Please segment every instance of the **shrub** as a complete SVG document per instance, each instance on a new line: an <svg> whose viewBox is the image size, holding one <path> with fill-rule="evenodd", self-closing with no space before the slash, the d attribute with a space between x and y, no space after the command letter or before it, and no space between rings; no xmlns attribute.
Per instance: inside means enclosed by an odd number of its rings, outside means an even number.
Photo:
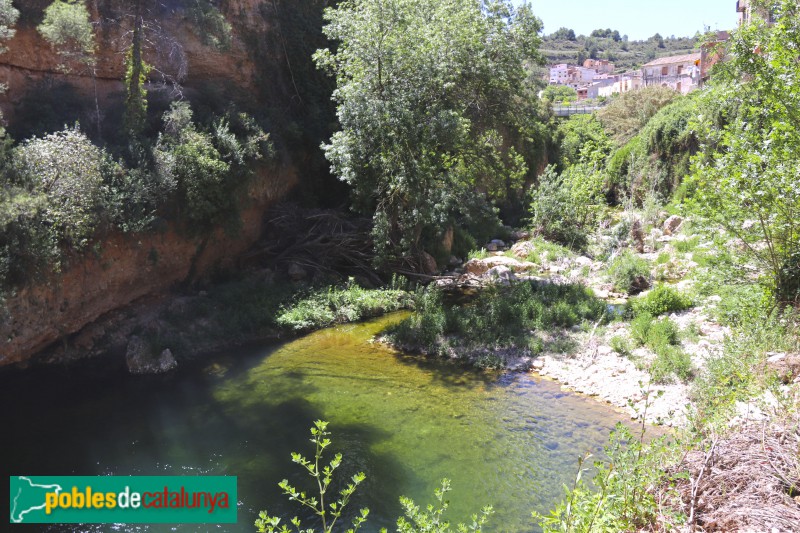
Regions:
<svg viewBox="0 0 800 533"><path fill-rule="evenodd" d="M631 353L631 347L629 341L625 337L617 335L610 339L610 345L613 350L620 355L626 357L630 357Z"/></svg>
<svg viewBox="0 0 800 533"><path fill-rule="evenodd" d="M541 351L541 345L530 338L534 332L569 327L587 320L596 321L604 317L607 311L604 302L592 296L583 286L539 284L527 282L521 282L508 287L493 286L484 290L470 303L462 306L448 305L443 301L440 291L433 289L424 290L416 295L415 314L390 330L388 336L393 342L431 355L444 354L450 346L480 349L484 355L486 349L516 348L522 350ZM496 364L493 359L484 359L486 363Z"/></svg>
<svg viewBox="0 0 800 533"><path fill-rule="evenodd" d="M411 304L409 295L405 291L384 289L372 290L361 288L351 279L344 287L330 287L326 290L315 291L283 309L277 317L277 325L297 331L302 331L326 327L337 323L352 322L407 307Z"/></svg>
<svg viewBox="0 0 800 533"><path fill-rule="evenodd" d="M285 495L307 509L321 521L322 533L333 533L336 522L340 519L352 496L358 487L366 478L363 472L352 475L350 483L340 490L338 500L330 502L334 497L328 496L328 507L325 506L325 496L332 483L335 471L341 466L343 457L341 453L337 453L327 466L320 466L324 452L332 443L327 430L328 422L317 420L311 430L311 441L315 446L315 454L312 461L295 452L291 454L293 462L300 465L315 481L315 491L319 493L319 498L308 496L305 491L298 490L285 479L278 484ZM449 533L453 530L444 515L450 504L444 497L450 490L450 480L443 479L440 488L435 491L436 504L429 504L422 509L411 499L401 495L400 502L405 514L397 519L397 533ZM259 533L290 533L294 531L306 533L314 533L314 529L301 529L301 520L296 516L289 521L293 528L280 524L282 518L269 515L267 511L261 511L254 525ZM468 528L463 524L458 524L454 529L461 533L469 531L480 533L493 511L492 506L484 506L480 513L472 514L472 522ZM352 528L346 529L347 533L356 533L368 518L369 509L363 507L352 520ZM388 533L384 527L380 533Z"/></svg>
<svg viewBox="0 0 800 533"><path fill-rule="evenodd" d="M682 381L687 381L693 376L693 368L690 356L678 347L674 346L661 346L656 351L656 356L651 365L649 370L651 378L655 383L668 383L672 381L672 377L676 376Z"/></svg>
<svg viewBox="0 0 800 533"><path fill-rule="evenodd" d="M75 127L27 141L14 150L11 163L14 182L35 193L43 193L47 199L45 214L46 223L55 233L56 238L78 248L84 247L97 226L103 198L103 168L108 158L107 154L93 143Z"/></svg>
<svg viewBox="0 0 800 533"><path fill-rule="evenodd" d="M648 87L641 90L624 93L614 99L604 108L597 113L597 117L609 133L621 145L625 143L640 131L660 109L679 97L678 93L666 87Z"/></svg>
<svg viewBox="0 0 800 533"><path fill-rule="evenodd" d="M601 174L587 165L577 165L571 167L559 176L553 166L548 166L540 177L538 187L531 190L532 200L530 207L532 216L531 221L534 231L547 239L556 241L570 247L580 249L586 245L590 226L594 223L600 211L602 203L602 188L604 179Z"/></svg>
<svg viewBox="0 0 800 533"><path fill-rule="evenodd" d="M648 279L650 272L649 265L647 261L641 258L629 250L626 250L613 260L609 268L609 275L615 289L629 293L633 293L637 286L642 286L639 282L641 278Z"/></svg>
<svg viewBox="0 0 800 533"><path fill-rule="evenodd" d="M668 444L664 438L644 443L644 425L640 434L634 436L628 428L618 423L609 439L609 443L605 450L607 461L595 461L594 466L595 473L589 485L583 478L585 461L591 456L587 455L579 460L577 476L572 487L565 487L565 498L547 515L532 513L545 533L612 531L636 531L648 527L658 519L662 521L678 517L664 516L665 509L656 499L653 489L667 480L666 465L670 464L679 448Z"/></svg>
<svg viewBox="0 0 800 533"><path fill-rule="evenodd" d="M634 315L638 315L642 313L648 313L653 316L657 316L662 314L684 310L690 308L693 304L692 299L683 294L676 289L668 285L662 284L658 284L656 287L644 295L631 300L629 304Z"/></svg>

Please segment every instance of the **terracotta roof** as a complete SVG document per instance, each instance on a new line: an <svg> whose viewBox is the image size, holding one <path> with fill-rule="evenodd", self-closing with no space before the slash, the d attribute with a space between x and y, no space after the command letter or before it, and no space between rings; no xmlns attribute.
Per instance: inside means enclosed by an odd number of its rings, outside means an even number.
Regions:
<svg viewBox="0 0 800 533"><path fill-rule="evenodd" d="M642 66L644 67L648 67L679 63L692 63L696 61L701 59L701 53L695 53L691 54L663 57L650 62Z"/></svg>

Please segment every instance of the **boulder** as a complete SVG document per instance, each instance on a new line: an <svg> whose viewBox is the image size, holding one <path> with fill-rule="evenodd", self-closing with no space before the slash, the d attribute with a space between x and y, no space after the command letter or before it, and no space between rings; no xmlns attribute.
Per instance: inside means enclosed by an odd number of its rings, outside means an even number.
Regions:
<svg viewBox="0 0 800 533"><path fill-rule="evenodd" d="M129 340L126 352L126 364L129 372L133 374L160 374L168 372L177 367L177 362L170 350L168 349L163 350L159 356L154 356L151 348L146 341L137 336L132 336Z"/></svg>
<svg viewBox="0 0 800 533"><path fill-rule="evenodd" d="M638 275L632 280L629 291L629 294L634 295L638 294L650 288L650 283L648 279L641 275Z"/></svg>
<svg viewBox="0 0 800 533"><path fill-rule="evenodd" d="M450 267L455 267L460 266L463 262L460 258L451 255L449 259L448 264Z"/></svg>
<svg viewBox="0 0 800 533"><path fill-rule="evenodd" d="M536 248L535 244L529 241L522 240L516 243L511 247L511 253L515 258L523 259L536 252Z"/></svg>
<svg viewBox="0 0 800 533"><path fill-rule="evenodd" d="M538 269L538 265L534 263L521 261L503 255L490 257L483 259L473 259L464 264L464 268L467 273L477 276L481 276L493 267L500 266L504 266L516 272L528 271Z"/></svg>
<svg viewBox="0 0 800 533"><path fill-rule="evenodd" d="M306 278L308 275L307 271L303 267L296 263L291 263L288 269L288 274L290 278L294 281L300 281Z"/></svg>
<svg viewBox="0 0 800 533"><path fill-rule="evenodd" d="M680 228L684 220L683 218L677 215L673 215L668 218L665 221L662 228L665 235L671 235Z"/></svg>
<svg viewBox="0 0 800 533"><path fill-rule="evenodd" d="M767 367L776 374L780 381L785 384L791 383L796 377L800 376L800 354L786 354L780 353L771 355L767 361Z"/></svg>
<svg viewBox="0 0 800 533"><path fill-rule="evenodd" d="M525 230L517 230L512 232L511 236L514 241L516 241L525 240L530 238L530 232Z"/></svg>
<svg viewBox="0 0 800 533"><path fill-rule="evenodd" d="M498 250L503 249L507 246L506 245L505 242L499 239L494 239L489 243L496 246Z"/></svg>
<svg viewBox="0 0 800 533"><path fill-rule="evenodd" d="M490 279L501 283L507 285L516 280L516 276L512 270L506 266L499 265L489 269L486 273L485 276Z"/></svg>
<svg viewBox="0 0 800 533"><path fill-rule="evenodd" d="M498 251L498 246L493 242L491 242L486 245L486 250L490 252L493 252Z"/></svg>

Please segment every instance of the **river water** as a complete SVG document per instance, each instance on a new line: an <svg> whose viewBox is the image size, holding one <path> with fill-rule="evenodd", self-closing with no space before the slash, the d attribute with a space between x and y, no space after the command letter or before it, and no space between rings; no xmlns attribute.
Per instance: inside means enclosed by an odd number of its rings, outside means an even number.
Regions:
<svg viewBox="0 0 800 533"><path fill-rule="evenodd" d="M458 522L488 503L494 506L489 531L518 532L535 531L531 510L544 512L557 502L575 475L578 457L587 452L600 454L613 426L624 417L605 406L584 397L563 392L557 384L522 374L477 373L398 354L370 339L404 314L395 314L374 321L326 329L280 345L236 351L184 365L176 374L164 377L134 377L118 369L98 371L96 365L0 373L3 475L238 475L239 521L236 525L202 526L75 526L52 528L48 531L251 531L259 509L286 517L304 514L281 495L276 483L285 477L295 484L310 489L309 481L290 460L292 450L312 455L308 429L316 419L328 420L333 442L332 450L343 452L342 478L362 470L367 476L351 506L372 509L364 532L392 526L401 510L397 497L405 494L421 504L430 502L442 477L452 479L450 518Z"/></svg>

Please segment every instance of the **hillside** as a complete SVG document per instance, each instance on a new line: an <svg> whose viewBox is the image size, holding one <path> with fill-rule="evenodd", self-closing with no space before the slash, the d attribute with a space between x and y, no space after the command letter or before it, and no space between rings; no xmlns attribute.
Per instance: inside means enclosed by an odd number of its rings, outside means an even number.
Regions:
<svg viewBox="0 0 800 533"><path fill-rule="evenodd" d="M620 71L636 68L656 58L674 55L687 54L697 50L698 35L691 37L662 36L657 34L646 40L628 40L627 35L622 35L616 30L595 30L588 36L575 34L573 30L564 28L545 36L541 51L548 63L581 63L588 58L609 60L615 63L616 69Z"/></svg>

